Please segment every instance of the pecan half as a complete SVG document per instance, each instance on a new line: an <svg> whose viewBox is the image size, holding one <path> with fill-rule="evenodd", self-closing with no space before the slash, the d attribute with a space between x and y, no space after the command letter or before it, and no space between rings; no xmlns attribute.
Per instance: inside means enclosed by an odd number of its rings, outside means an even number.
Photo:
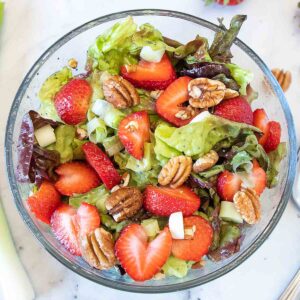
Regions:
<svg viewBox="0 0 300 300"><path fill-rule="evenodd" d="M199 108L208 108L216 105L220 103L224 99L226 87L223 83L219 81L206 78L197 78L190 81L188 87L189 96L190 96L189 102L192 107Z"/></svg>
<svg viewBox="0 0 300 300"><path fill-rule="evenodd" d="M170 184L171 189L172 188L176 188L180 186L186 181L190 174L192 169L192 160L190 157L182 156L178 156L170 159L166 165L162 168L158 177L158 182L162 185L166 185Z"/></svg>
<svg viewBox="0 0 300 300"><path fill-rule="evenodd" d="M188 107L182 107L180 111L178 111L175 115L175 117L181 119L181 120L185 120L189 119L193 117L197 114L198 114L200 110L195 108L190 105L186 106Z"/></svg>
<svg viewBox="0 0 300 300"><path fill-rule="evenodd" d="M259 197L254 190L250 188L246 188L242 187L241 189L242 190L237 192L234 196L233 201L237 210L241 215L244 220L249 224L253 224L257 223L260 219L261 215L261 207Z"/></svg>
<svg viewBox="0 0 300 300"><path fill-rule="evenodd" d="M122 109L134 106L140 103L140 99L138 94L136 90L132 84L128 81L120 76L111 76L103 82L103 92L106 100L112 104L117 108Z"/></svg>
<svg viewBox="0 0 300 300"><path fill-rule="evenodd" d="M292 76L290 71L284 71L282 68L281 70L277 68L276 69L272 69L272 72L274 76L277 80L281 87L284 92L287 91L290 85L292 80Z"/></svg>
<svg viewBox="0 0 300 300"><path fill-rule="evenodd" d="M193 170L195 173L199 173L208 169L215 165L219 159L218 153L216 151L212 150L211 150L203 156L198 159L197 160L193 165Z"/></svg>
<svg viewBox="0 0 300 300"><path fill-rule="evenodd" d="M107 198L106 203L106 208L113 217L116 222L120 222L135 215L139 210L142 207L143 199L141 192L137 188L133 187L121 187L115 191Z"/></svg>
<svg viewBox="0 0 300 300"><path fill-rule="evenodd" d="M229 99L234 98L239 96L239 92L238 92L235 90L227 88L225 91L224 100L227 99Z"/></svg>
<svg viewBox="0 0 300 300"><path fill-rule="evenodd" d="M100 270L109 269L115 265L116 259L114 253L114 243L112 235L107 231L102 228L98 228L90 233L80 238L80 245L83 258L87 261L89 265Z"/></svg>

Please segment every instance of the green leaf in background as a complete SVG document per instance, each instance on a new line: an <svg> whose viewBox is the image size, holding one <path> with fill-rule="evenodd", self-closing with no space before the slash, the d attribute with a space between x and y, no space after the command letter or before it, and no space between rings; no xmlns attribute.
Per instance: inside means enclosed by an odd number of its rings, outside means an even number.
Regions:
<svg viewBox="0 0 300 300"><path fill-rule="evenodd" d="M0 2L0 27L3 22L4 10L4 3L2 2Z"/></svg>

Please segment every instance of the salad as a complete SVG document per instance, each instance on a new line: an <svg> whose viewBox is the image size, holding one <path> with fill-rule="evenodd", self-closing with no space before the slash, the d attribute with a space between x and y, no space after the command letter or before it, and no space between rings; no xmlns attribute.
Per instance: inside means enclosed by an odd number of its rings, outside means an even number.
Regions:
<svg viewBox="0 0 300 300"><path fill-rule="evenodd" d="M78 75L73 75L73 69L77 68L77 61L71 58L67 65L46 79L39 91L40 109L25 114L22 122L18 146L19 161L16 172L17 180L32 183L32 191L25 203L38 220L49 225L56 238L71 254L82 257L90 266L102 270L116 268L122 275L126 274L136 281L159 279L169 276L185 277L190 269L205 268L205 260L220 261L239 251L247 227L254 226L263 218L261 210L261 196L265 189L276 186L280 163L286 153L286 144L281 141L281 125L274 120L270 120L263 108L253 111L250 104L259 97L250 84L255 75L233 63L230 49L246 17L238 14L231 21L229 30L220 22L220 28L210 46L206 38L199 35L186 44L168 38L150 24L137 25L131 17L112 26L109 30L98 36L87 52L86 68Z"/></svg>

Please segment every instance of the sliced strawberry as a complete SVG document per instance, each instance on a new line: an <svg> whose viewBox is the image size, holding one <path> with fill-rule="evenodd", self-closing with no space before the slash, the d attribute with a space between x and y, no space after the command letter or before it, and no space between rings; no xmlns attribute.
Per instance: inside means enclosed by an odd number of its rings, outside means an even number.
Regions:
<svg viewBox="0 0 300 300"><path fill-rule="evenodd" d="M88 165L84 163L78 162L69 162L63 164L58 167L55 171L58 175L60 175L58 180L55 184L56 189L63 195L71 196L74 194L80 194L85 193L92 189L100 185L100 180L96 172Z"/></svg>
<svg viewBox="0 0 300 300"><path fill-rule="evenodd" d="M238 175L230 172L226 170L219 174L217 181L217 192L219 196L220 196L222 200L231 201L233 201L234 194L239 191L242 182Z"/></svg>
<svg viewBox="0 0 300 300"><path fill-rule="evenodd" d="M251 125L253 124L253 113L250 104L244 98L240 97L235 97L237 98L232 98L227 100L223 100L221 103L216 106L215 105L214 114L219 116L236 122L245 123Z"/></svg>
<svg viewBox="0 0 300 300"><path fill-rule="evenodd" d="M135 87L142 88L149 90L155 90L157 89L162 90L166 88L171 82L175 80L176 74L172 64L169 59L167 55L165 54L159 63L154 63L141 60L138 65L130 66L121 66L121 75L135 86Z"/></svg>
<svg viewBox="0 0 300 300"><path fill-rule="evenodd" d="M276 150L280 142L281 136L281 124L275 121L271 121L268 123L269 131L264 147L265 151L268 153L274 150Z"/></svg>
<svg viewBox="0 0 300 300"><path fill-rule="evenodd" d="M178 127L183 126L189 123L194 116L188 119L184 120L175 116L180 111L185 111L187 108L182 105L184 102L188 101L188 85L191 79L190 77L184 76L185 77L180 77L170 84L164 92L159 97L156 102L156 109L158 114L169 122Z"/></svg>
<svg viewBox="0 0 300 300"><path fill-rule="evenodd" d="M86 80L77 78L79 79L73 79L63 86L60 91L56 94L55 99L55 107L60 118L66 123L71 125L75 125L80 123L86 120L86 115L89 107L92 90L89 84Z"/></svg>
<svg viewBox="0 0 300 300"><path fill-rule="evenodd" d="M256 109L253 114L253 125L258 128L263 132L263 135L258 139L259 144L264 145L266 142L269 132L269 125L268 127L269 120L267 115L264 109Z"/></svg>
<svg viewBox="0 0 300 300"><path fill-rule="evenodd" d="M234 6L239 4L243 2L243 0L215 0L216 3L223 5ZM210 0L209 1L210 3Z"/></svg>
<svg viewBox="0 0 300 300"><path fill-rule="evenodd" d="M197 216L184 217L184 228L191 228L194 226L197 228L192 239L180 240L173 240L172 247L172 254L176 257L184 260L195 261L199 261L208 251L211 245L213 236L213 230L209 222L201 217Z"/></svg>
<svg viewBox="0 0 300 300"><path fill-rule="evenodd" d="M254 189L259 196L262 192L263 192L266 187L267 181L267 177L266 173L263 168L262 169L256 160L253 161L253 166L252 173L250 176L250 180L252 181L254 188Z"/></svg>
<svg viewBox="0 0 300 300"><path fill-rule="evenodd" d="M181 211L185 217L193 214L200 206L200 198L192 191L188 187L184 186L179 187L175 189L167 187L158 187L150 185L145 188L144 194L144 205L145 209L153 214L160 216L170 216L172 213Z"/></svg>
<svg viewBox="0 0 300 300"><path fill-rule="evenodd" d="M108 157L98 146L90 142L86 142L82 147L83 151L85 154L86 159L88 162L98 174L101 179L108 189L112 189L115 185L118 185L121 181L121 177Z"/></svg>
<svg viewBox="0 0 300 300"><path fill-rule="evenodd" d="M45 223L50 224L51 216L55 210L61 203L61 197L55 188L53 184L45 180L41 185L38 191L31 196L27 199L27 203L31 212L35 214L38 219Z"/></svg>
<svg viewBox="0 0 300 300"><path fill-rule="evenodd" d="M83 202L80 206L77 211L77 215L76 220L79 226L80 233L84 235L89 233L94 230L100 226L100 217L98 211L96 207L90 204Z"/></svg>
<svg viewBox="0 0 300 300"><path fill-rule="evenodd" d="M144 155L144 144L150 140L150 123L149 118L147 112L143 111L138 111L140 112L133 113L129 115L124 119L120 123L118 130L118 135L120 140L129 154L130 154L137 159L141 160Z"/></svg>
<svg viewBox="0 0 300 300"><path fill-rule="evenodd" d="M67 250L72 254L79 256L81 255L81 253L78 241L78 233L76 224L74 222L74 218L76 215L76 209L66 204L62 204L56 209L51 218L51 228L53 232L56 237Z"/></svg>
<svg viewBox="0 0 300 300"><path fill-rule="evenodd" d="M132 279L139 281L144 281L152 278L157 273L167 260L171 252L172 242L172 238L168 227L161 231L157 237L149 243L147 241L147 234L141 225L137 224L129 224L122 232L115 245L115 253L121 265Z"/></svg>

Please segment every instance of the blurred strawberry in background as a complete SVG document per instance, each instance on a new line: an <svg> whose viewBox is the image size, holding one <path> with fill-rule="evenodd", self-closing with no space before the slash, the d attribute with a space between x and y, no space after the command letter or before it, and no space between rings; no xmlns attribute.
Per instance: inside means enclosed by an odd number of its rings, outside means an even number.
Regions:
<svg viewBox="0 0 300 300"><path fill-rule="evenodd" d="M217 4L224 5L228 5L230 6L237 5L243 2L245 0L205 0L206 4L219 3Z"/></svg>

